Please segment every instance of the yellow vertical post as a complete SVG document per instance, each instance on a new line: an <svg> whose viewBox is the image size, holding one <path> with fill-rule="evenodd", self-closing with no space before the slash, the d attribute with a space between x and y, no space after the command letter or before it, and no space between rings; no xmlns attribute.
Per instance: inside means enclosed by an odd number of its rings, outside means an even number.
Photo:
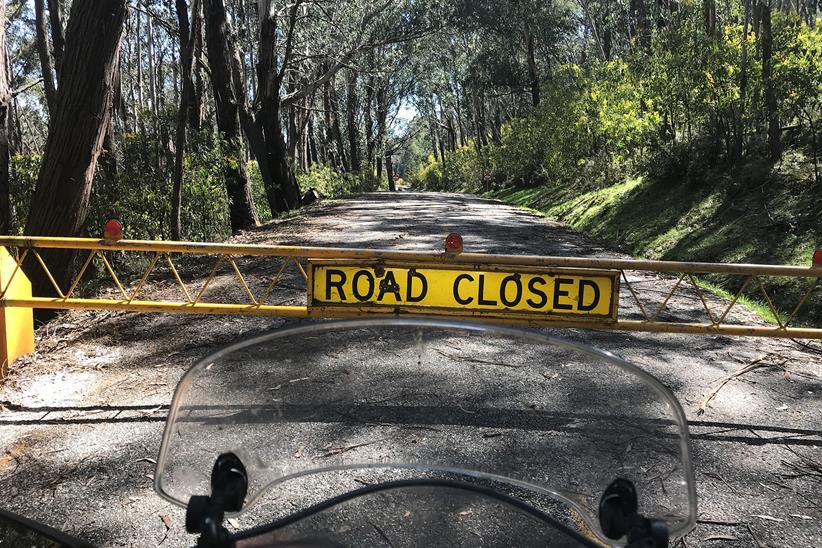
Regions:
<svg viewBox="0 0 822 548"><path fill-rule="evenodd" d="M16 358L34 351L34 335L33 312L32 308L13 308L5 306L5 298L30 298L32 294L31 284L14 259L4 247L0 247L0 289L3 293L0 303L0 378L4 378L7 374L9 367Z"/></svg>

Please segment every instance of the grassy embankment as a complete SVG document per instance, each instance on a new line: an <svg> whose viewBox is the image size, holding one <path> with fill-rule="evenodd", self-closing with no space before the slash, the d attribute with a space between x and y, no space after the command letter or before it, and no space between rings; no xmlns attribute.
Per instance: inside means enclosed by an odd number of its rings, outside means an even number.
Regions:
<svg viewBox="0 0 822 548"><path fill-rule="evenodd" d="M615 185L591 191L547 186L508 189L492 192L488 196L530 209L565 223L613 248L623 251L639 258L686 261L810 265L814 249L822 244L822 200L818 199L819 191L802 178L791 176L786 167L771 173L762 165L748 165L730 173L718 173L711 177L711 183L634 178ZM765 284L783 319L789 315L812 281L808 279L767 278ZM822 288L817 288L802 310L799 324L818 323L822 318ZM740 277L717 277L700 279L706 287L727 298L739 288ZM743 303L773 323L775 319L758 292L749 290Z"/></svg>

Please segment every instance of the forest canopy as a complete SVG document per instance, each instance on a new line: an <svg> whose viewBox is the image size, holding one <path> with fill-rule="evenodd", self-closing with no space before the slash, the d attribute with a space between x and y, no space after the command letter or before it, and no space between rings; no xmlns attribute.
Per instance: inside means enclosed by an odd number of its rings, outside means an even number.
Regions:
<svg viewBox="0 0 822 548"><path fill-rule="evenodd" d="M130 238L216 240L298 208L309 188L330 197L394 186L398 177L420 189L484 191L514 186L562 185L587 188L613 184L636 172L692 179L714 166L737 166L757 159L773 165L789 154L813 184L819 185L818 126L822 95L822 29L816 0L779 1L649 0L381 0L103 0L89 3L65 0L11 0L5 3L0 148L0 226L2 232L95 237L106 218L121 219Z"/></svg>

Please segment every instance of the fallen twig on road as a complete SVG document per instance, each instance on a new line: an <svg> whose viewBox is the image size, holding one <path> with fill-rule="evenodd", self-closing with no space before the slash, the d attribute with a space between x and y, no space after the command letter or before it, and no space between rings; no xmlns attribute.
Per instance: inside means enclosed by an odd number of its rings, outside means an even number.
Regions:
<svg viewBox="0 0 822 548"><path fill-rule="evenodd" d="M437 349L436 352L445 357L454 361L460 361L479 364L484 365L493 365L517 369L521 368L522 366L501 362L489 361L476 358L465 357L454 355L449 354Z"/></svg>
<svg viewBox="0 0 822 548"><path fill-rule="evenodd" d="M797 457L796 461L781 460L782 464L793 471L795 473L789 474L783 474L783 477L795 478L802 477L809 477L822 482L822 464L815 461L806 456L799 453L789 447L784 448Z"/></svg>
<svg viewBox="0 0 822 548"><path fill-rule="evenodd" d="M753 370L764 367L776 367L785 370L785 365L790 359L784 357L782 362L778 364L769 363L764 361L776 355L772 353L764 355L741 368L715 382L715 386L707 395L700 405L697 412L697 416L704 414L707 408L717 395L720 390L729 382Z"/></svg>
<svg viewBox="0 0 822 548"><path fill-rule="evenodd" d="M378 439L372 441L344 446L338 447L329 447L327 452L321 455L314 457L314 459L326 458L340 455L349 451L353 450L378 443L385 440L383 439Z"/></svg>
<svg viewBox="0 0 822 548"><path fill-rule="evenodd" d="M746 527L754 542L757 548L761 548L761 544L750 523L745 523Z"/></svg>
<svg viewBox="0 0 822 548"><path fill-rule="evenodd" d="M794 343L814 353L822 355L822 348L801 341L796 339L789 339Z"/></svg>

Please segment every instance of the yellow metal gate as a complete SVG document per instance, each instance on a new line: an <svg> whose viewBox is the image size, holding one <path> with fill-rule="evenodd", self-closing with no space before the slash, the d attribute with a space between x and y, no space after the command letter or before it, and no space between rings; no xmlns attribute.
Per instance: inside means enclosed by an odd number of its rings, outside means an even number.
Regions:
<svg viewBox="0 0 822 548"><path fill-rule="evenodd" d="M652 332L822 339L822 327L796 325L796 320L811 297L822 274L822 265L817 260L809 267L766 265L700 263L593 258L497 255L454 252L412 252L358 249L175 242L0 236L0 340L4 370L15 357L33 350L32 317L33 308L90 309L199 314L257 315L302 318L340 318L373 314L413 314L443 317L468 317L483 321L539 326ZM43 257L55 249L76 251L80 257L80 270L67 287L59 286ZM799 299L781 316L773 302L768 280L779 277L797 278L804 286ZM741 296L752 291L772 311L776 324L766 324L739 311ZM723 275L736 280L730 299L720 299L703 288L696 276ZM29 269L40 269L52 285L53 296L33 296L22 265ZM111 282L93 298L81 296L79 289L95 268ZM127 284L123 278L124 264L132 274L140 267Z"/></svg>

